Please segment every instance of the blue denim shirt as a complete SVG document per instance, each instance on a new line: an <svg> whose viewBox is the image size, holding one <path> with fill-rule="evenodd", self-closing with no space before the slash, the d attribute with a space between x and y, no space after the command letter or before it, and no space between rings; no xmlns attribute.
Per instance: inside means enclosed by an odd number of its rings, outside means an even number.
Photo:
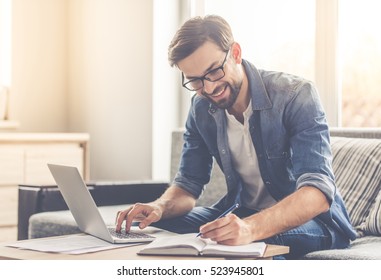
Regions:
<svg viewBox="0 0 381 280"><path fill-rule="evenodd" d="M251 135L258 159L261 176L269 192L276 200L280 200L303 186L314 186L325 194L330 203L330 210L318 216L322 221L351 239L356 239L356 234L352 227L341 196L335 185L331 163L332 159L328 126L325 116L317 91L312 83L302 78L278 72L271 72L257 69L247 61L243 60L243 64L248 78L249 90L252 100L253 114L249 121ZM193 96L186 124L186 130L183 137L185 141L178 173L174 179L174 184L178 185L196 197L200 196L205 185L209 182L214 158L225 175L228 191L225 197L215 204L216 207L226 208L239 201L242 188L242 182L238 173L234 170L228 144L226 129L226 118L224 110L217 108L204 97L199 95Z"/></svg>

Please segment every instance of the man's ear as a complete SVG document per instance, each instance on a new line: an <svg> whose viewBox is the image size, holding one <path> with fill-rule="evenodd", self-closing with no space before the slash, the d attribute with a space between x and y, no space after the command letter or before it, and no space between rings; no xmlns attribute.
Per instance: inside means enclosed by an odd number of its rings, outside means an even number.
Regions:
<svg viewBox="0 0 381 280"><path fill-rule="evenodd" d="M231 49L231 53L234 60L237 64L241 64L242 62L242 55L241 48L239 44L240 43L234 42L232 45Z"/></svg>

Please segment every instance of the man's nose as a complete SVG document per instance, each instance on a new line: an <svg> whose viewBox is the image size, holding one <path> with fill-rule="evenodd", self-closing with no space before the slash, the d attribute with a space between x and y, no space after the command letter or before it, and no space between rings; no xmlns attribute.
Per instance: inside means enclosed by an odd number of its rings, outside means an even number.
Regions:
<svg viewBox="0 0 381 280"><path fill-rule="evenodd" d="M210 95L214 93L213 92L215 88L215 82L211 82L207 80L204 80L204 85L203 90L206 94Z"/></svg>

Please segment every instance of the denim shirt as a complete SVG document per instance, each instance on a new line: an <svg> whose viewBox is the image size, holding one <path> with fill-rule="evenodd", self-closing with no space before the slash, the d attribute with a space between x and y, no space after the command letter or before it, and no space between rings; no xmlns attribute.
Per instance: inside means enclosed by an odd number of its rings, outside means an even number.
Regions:
<svg viewBox="0 0 381 280"><path fill-rule="evenodd" d="M356 239L356 234L352 227L341 196L335 185L332 167L332 156L330 146L329 131L324 112L317 91L312 83L302 78L283 73L260 70L243 59L243 65L248 78L249 90L252 100L253 114L249 121L250 132L257 155L261 176L270 194L278 201L304 186L314 186L324 193L330 204L330 210L318 216L320 220L350 239ZM226 196L216 203L214 207L225 208L230 206L235 202L240 202L240 196L243 184L238 174L234 169L228 145L226 116L223 109L217 108L204 97L194 94L185 127L184 144L179 169L173 183L197 197L201 195L205 184L209 182L214 158L224 173L228 190Z"/></svg>

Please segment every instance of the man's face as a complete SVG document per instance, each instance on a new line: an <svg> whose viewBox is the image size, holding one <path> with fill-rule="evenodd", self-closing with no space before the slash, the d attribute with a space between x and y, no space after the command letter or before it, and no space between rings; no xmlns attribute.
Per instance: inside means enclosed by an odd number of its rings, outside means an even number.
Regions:
<svg viewBox="0 0 381 280"><path fill-rule="evenodd" d="M183 72L184 80L185 82L199 78L203 81L203 86L197 90L197 94L201 94L210 100L211 103L222 109L229 109L236 101L242 86L242 77L237 69L237 66L231 56L231 51L225 52L215 44L209 41L205 43L189 56L179 62L178 65L179 69ZM216 78L223 77L215 81L208 81L213 79L215 70L218 70Z"/></svg>

